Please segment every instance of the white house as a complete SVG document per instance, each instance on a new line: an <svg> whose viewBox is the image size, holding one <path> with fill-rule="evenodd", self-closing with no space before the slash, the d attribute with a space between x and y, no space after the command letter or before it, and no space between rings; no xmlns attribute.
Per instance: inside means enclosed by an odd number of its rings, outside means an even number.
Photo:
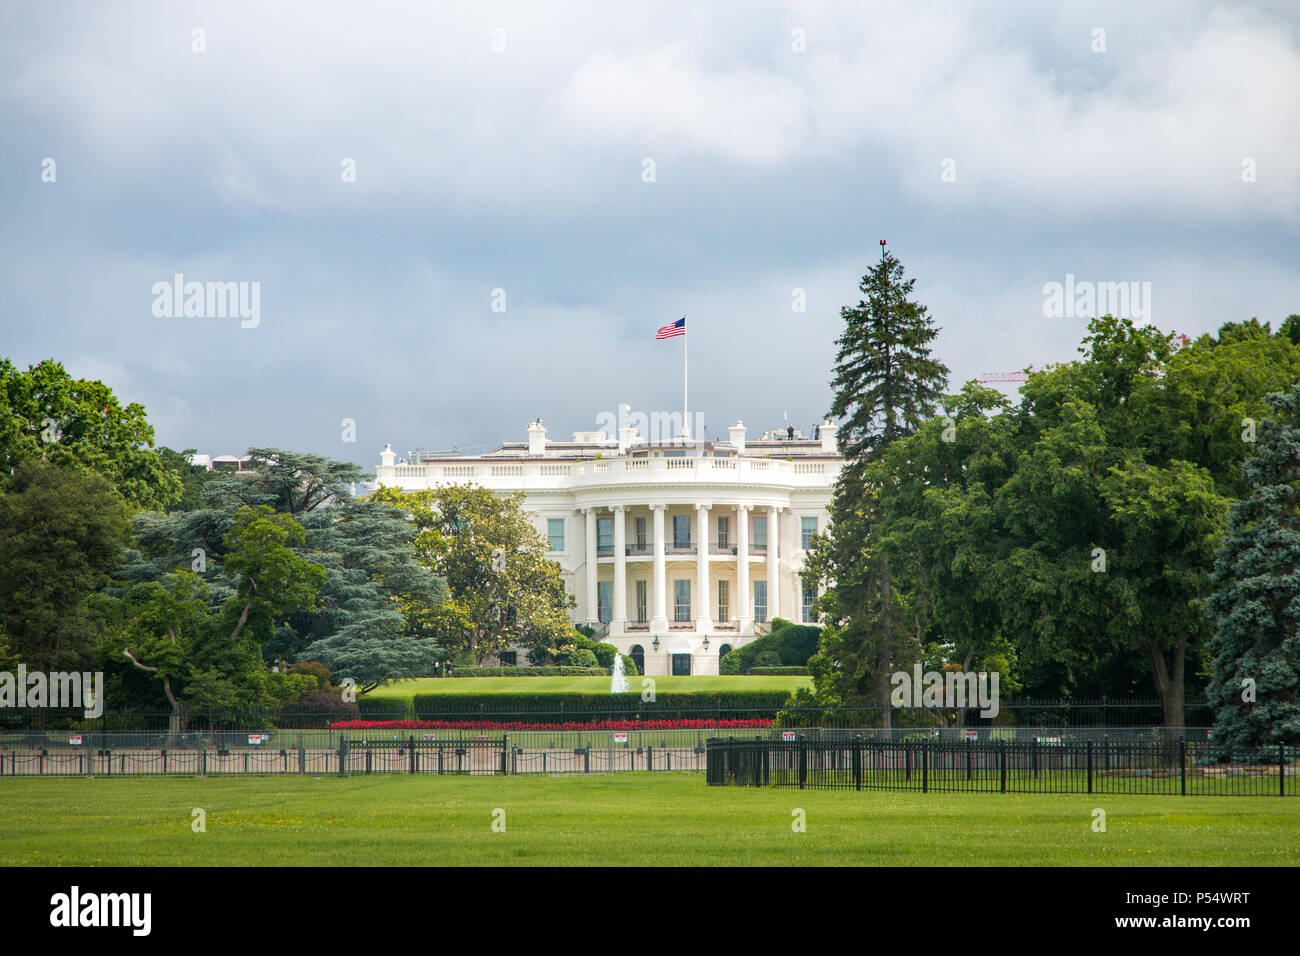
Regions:
<svg viewBox="0 0 1300 956"><path fill-rule="evenodd" d="M717 674L720 654L765 634L773 617L807 621L815 592L799 580L806 546L813 533L825 529L833 487L844 461L836 449L836 426L823 422L809 439L792 429L748 440L743 422L729 428L729 441L685 440L645 441L628 426L615 439L603 431L575 432L572 441L551 441L540 419L527 426L528 437L479 456L412 454L401 462L387 445L375 472L378 484L414 491L449 484L473 484L503 493L521 491L577 602L573 620L597 627L597 636L635 659L643 674Z"/></svg>

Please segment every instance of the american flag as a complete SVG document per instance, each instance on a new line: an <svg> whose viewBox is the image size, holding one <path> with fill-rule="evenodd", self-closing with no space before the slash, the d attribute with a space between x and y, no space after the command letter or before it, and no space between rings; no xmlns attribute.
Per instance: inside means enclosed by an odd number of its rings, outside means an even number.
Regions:
<svg viewBox="0 0 1300 956"><path fill-rule="evenodd" d="M684 336L686 333L686 318L684 317L671 324L661 327L656 334L656 340L661 340L676 336Z"/></svg>

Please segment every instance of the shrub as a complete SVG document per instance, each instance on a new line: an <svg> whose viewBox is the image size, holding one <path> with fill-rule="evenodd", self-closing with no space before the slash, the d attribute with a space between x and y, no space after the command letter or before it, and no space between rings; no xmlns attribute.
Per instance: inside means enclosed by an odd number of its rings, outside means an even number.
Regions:
<svg viewBox="0 0 1300 956"><path fill-rule="evenodd" d="M331 680L331 671L318 661L305 661L294 664L288 669L288 673L312 676L316 679L318 690L328 690L333 686Z"/></svg>
<svg viewBox="0 0 1300 956"><path fill-rule="evenodd" d="M417 719L493 719L501 715L517 715L586 722L602 719L747 719L768 718L787 701L789 694L782 690L744 690L709 692L660 692L654 702L641 702L639 690L621 694L575 692L565 693L457 694L416 694L413 699L413 709Z"/></svg>
<svg viewBox="0 0 1300 956"><path fill-rule="evenodd" d="M358 712L362 717L400 719L406 718L410 713L410 704L408 700L397 698L375 698L362 696L357 701Z"/></svg>
<svg viewBox="0 0 1300 956"><path fill-rule="evenodd" d="M755 666L750 669L749 673L756 676L763 675L769 675L808 676L810 672L809 668L805 666Z"/></svg>
<svg viewBox="0 0 1300 956"><path fill-rule="evenodd" d="M593 667L598 666L597 657L593 651L586 649L580 649L571 656L570 665L578 667Z"/></svg>

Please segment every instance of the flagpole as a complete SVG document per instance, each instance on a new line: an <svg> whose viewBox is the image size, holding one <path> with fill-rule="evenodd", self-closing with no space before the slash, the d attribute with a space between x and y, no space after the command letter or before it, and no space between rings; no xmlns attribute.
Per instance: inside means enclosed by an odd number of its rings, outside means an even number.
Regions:
<svg viewBox="0 0 1300 956"><path fill-rule="evenodd" d="M689 327L684 327L683 339L684 357L684 382L683 437L690 438L689 406L688 399L688 351ZM686 319L685 313L682 320Z"/></svg>

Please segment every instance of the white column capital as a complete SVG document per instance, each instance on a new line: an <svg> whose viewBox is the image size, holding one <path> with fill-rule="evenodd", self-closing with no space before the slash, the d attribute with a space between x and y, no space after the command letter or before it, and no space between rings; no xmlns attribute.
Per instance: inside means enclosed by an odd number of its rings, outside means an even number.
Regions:
<svg viewBox="0 0 1300 956"><path fill-rule="evenodd" d="M693 505L696 511L706 511L710 510L714 506L710 503L697 503Z"/></svg>
<svg viewBox="0 0 1300 956"><path fill-rule="evenodd" d="M668 505L665 503L651 503L646 506L651 510L661 512L666 511Z"/></svg>
<svg viewBox="0 0 1300 956"><path fill-rule="evenodd" d="M612 510L615 515L625 513L627 506L620 504L612 506Z"/></svg>
<svg viewBox="0 0 1300 956"><path fill-rule="evenodd" d="M755 506L751 504L739 504L739 503L734 506L738 512L744 513L752 510Z"/></svg>

